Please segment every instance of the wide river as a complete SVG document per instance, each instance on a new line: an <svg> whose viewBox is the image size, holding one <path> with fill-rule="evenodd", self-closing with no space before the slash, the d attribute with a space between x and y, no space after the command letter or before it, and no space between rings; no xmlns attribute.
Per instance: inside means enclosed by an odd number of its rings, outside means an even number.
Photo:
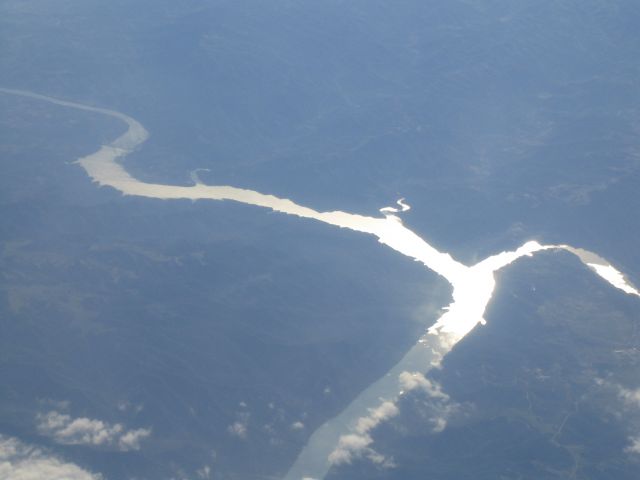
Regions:
<svg viewBox="0 0 640 480"><path fill-rule="evenodd" d="M331 467L361 457L383 464L387 459L373 449L372 429L398 413L397 401L404 392L416 388L424 390L425 394L444 402L448 401L446 394L424 377L424 373L438 365L451 348L479 323L484 323L483 315L493 293L495 285L494 273L520 258L545 250L564 250L576 255L586 266L614 287L631 295L640 296L640 292L610 263L593 252L567 245L544 245L531 241L512 251L501 252L470 266L458 262L447 253L438 251L404 225L397 214L410 207L401 200L397 201L399 208L385 207L378 218L339 211L321 212L275 196L230 186L204 185L194 173L194 186L179 186L142 182L130 175L119 161L144 143L148 136L146 129L136 120L119 112L61 100L25 91L0 88L0 93L22 96L62 106L106 115L119 119L128 125L127 131L115 140L77 162L96 184L113 188L124 194L158 199L229 200L266 208L285 214L313 220L377 237L379 242L401 254L413 258L448 281L452 288L452 301L438 320L388 373L364 390L337 416L327 421L313 433L283 480L322 479Z"/></svg>

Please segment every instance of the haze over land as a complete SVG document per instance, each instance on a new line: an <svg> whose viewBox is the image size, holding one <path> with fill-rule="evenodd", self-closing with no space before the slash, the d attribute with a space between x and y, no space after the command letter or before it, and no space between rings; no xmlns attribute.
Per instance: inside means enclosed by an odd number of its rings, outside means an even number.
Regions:
<svg viewBox="0 0 640 480"><path fill-rule="evenodd" d="M225 0L27 0L0 4L0 206L0 478L252 480L314 478L360 480L564 478L636 480L640 476L639 285L640 137L639 3L632 1L417 1L229 2Z"/></svg>

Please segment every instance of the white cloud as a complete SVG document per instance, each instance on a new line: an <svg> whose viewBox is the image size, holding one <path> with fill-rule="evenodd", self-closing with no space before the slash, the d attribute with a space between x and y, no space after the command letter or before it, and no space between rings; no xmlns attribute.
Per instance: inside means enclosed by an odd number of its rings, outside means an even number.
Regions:
<svg viewBox="0 0 640 480"><path fill-rule="evenodd" d="M384 421L395 416L399 413L397 406L392 401L383 401L376 409L369 409L369 415L358 419L354 429L354 433L347 434L340 437L337 447L329 455L328 460L331 465L349 464L355 459L361 458L365 457L382 466L389 467L393 465L391 461L371 448L370 446L373 441L369 433L374 428Z"/></svg>
<svg viewBox="0 0 640 480"><path fill-rule="evenodd" d="M144 406L143 404L134 404L128 401L124 400L117 403L117 409L123 412L127 412L130 411L136 414L141 412L143 410ZM66 408L59 408L64 410L68 408L68 404Z"/></svg>
<svg viewBox="0 0 640 480"><path fill-rule="evenodd" d="M37 428L40 433L50 437L59 444L74 445L99 446L113 448L123 451L138 450L140 446L140 441L150 435L151 429L126 430L122 424L111 424L98 420L85 417L73 418L69 415L55 411L51 411L45 414L38 414L36 418L38 422Z"/></svg>
<svg viewBox="0 0 640 480"><path fill-rule="evenodd" d="M601 378L597 378L593 381L607 393L615 392L622 401L609 410L617 418L624 421L630 434L628 438L629 444L624 450L627 453L634 455L640 455L640 434L637 433L639 429L639 424L638 409L640 409L640 388L636 389L629 389L619 384Z"/></svg>
<svg viewBox="0 0 640 480"><path fill-rule="evenodd" d="M365 458L382 467L389 468L394 466L393 460L382 455L374 450L371 446L373 442L370 432L381 423L400 414L395 400L382 400L378 407L369 409L368 415L358 418L350 433L341 436L335 449L330 453L328 460L331 465L349 464L356 459ZM428 379L421 373L404 371L399 376L399 385L404 392L418 389L425 392L429 398L424 406L428 419L432 424L434 433L440 432L445 429L448 419L461 407L456 403L450 401L450 397L443 392L440 385Z"/></svg>
<svg viewBox="0 0 640 480"><path fill-rule="evenodd" d="M440 399L445 401L449 401L449 396L442 391L440 385L427 379L424 375L418 372L410 372L404 371L399 376L399 382L402 389L406 391L410 391L418 388L426 392L430 397Z"/></svg>
<svg viewBox="0 0 640 480"><path fill-rule="evenodd" d="M301 430L305 428L305 427L304 423L300 421L296 421L291 425L291 429L294 430Z"/></svg>
<svg viewBox="0 0 640 480"><path fill-rule="evenodd" d="M91 473L72 463L65 462L41 449L27 445L14 438L0 435L0 478L15 480L37 480L41 479L54 480L102 480L102 475Z"/></svg>
<svg viewBox="0 0 640 480"><path fill-rule="evenodd" d="M632 390L627 389L621 386L619 388L619 395L628 405L635 406L640 408L640 389Z"/></svg>
<svg viewBox="0 0 640 480"><path fill-rule="evenodd" d="M127 451L140 449L140 441L147 437L151 434L151 429L137 429L135 430L130 430L126 432L119 438L118 443L120 450Z"/></svg>
<svg viewBox="0 0 640 480"><path fill-rule="evenodd" d="M437 433L441 432L446 428L448 419L448 415L441 415L439 416L435 416L431 418L431 422L433 426L433 432Z"/></svg>
<svg viewBox="0 0 640 480"><path fill-rule="evenodd" d="M362 457L363 455L371 450L369 446L372 442L372 438L368 435L348 434L340 437L338 445L331 453L328 458L329 463L333 465L350 464L355 459Z"/></svg>
<svg viewBox="0 0 640 480"><path fill-rule="evenodd" d="M409 391L418 389L423 391L428 395L429 400L424 406L424 411L429 420L432 425L432 431L436 433L442 432L446 427L449 419L453 414L459 410L460 405L450 401L450 396L443 392L441 386L437 383L428 379L422 374L418 372L410 372L404 371L399 376L399 384L404 391Z"/></svg>
<svg viewBox="0 0 640 480"><path fill-rule="evenodd" d="M227 427L227 432L233 436L242 439L246 439L248 434L248 428L249 420L251 415L250 412L238 412L237 415L237 421Z"/></svg>
<svg viewBox="0 0 640 480"><path fill-rule="evenodd" d="M430 402L426 402L421 406L422 416L430 422L432 426L432 432L439 433L445 430L451 417L460 411L461 405L454 402L442 401L436 402L432 401Z"/></svg>
<svg viewBox="0 0 640 480"><path fill-rule="evenodd" d="M627 406L634 408L640 408L640 389L631 390L618 385L618 394L623 400ZM638 436L633 436L629 437L630 445L624 450L628 453L635 454L640 454L640 435Z"/></svg>
<svg viewBox="0 0 640 480"><path fill-rule="evenodd" d="M630 453L639 454L640 454L640 436L636 437L633 437L629 438L631 444L624 450Z"/></svg>
<svg viewBox="0 0 640 480"><path fill-rule="evenodd" d="M227 430L230 434L239 438L244 439L247 437L247 424L240 421L238 421L228 426Z"/></svg>
<svg viewBox="0 0 640 480"><path fill-rule="evenodd" d="M387 419L395 416L400 412L394 403L390 401L383 401L380 406L374 409L369 409L369 415L365 417L360 417L357 422L355 430L360 434L365 434L377 426L378 424Z"/></svg>
<svg viewBox="0 0 640 480"><path fill-rule="evenodd" d="M210 479L211 477L211 467L208 465L206 465L201 468L197 470L197 472L198 478L205 479Z"/></svg>

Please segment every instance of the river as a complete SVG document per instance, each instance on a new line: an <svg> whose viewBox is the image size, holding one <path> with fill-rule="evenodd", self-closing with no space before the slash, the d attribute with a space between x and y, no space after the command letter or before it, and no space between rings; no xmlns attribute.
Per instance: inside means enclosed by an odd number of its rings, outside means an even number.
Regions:
<svg viewBox="0 0 640 480"><path fill-rule="evenodd" d="M640 296L638 289L629 282L621 272L600 256L587 250L567 245L544 245L531 241L512 251L501 252L470 266L458 262L448 253L440 252L404 225L398 214L410 208L403 198L398 201L399 208L383 207L378 218L340 211L321 212L275 196L237 187L205 185L193 172L194 186L180 186L143 182L130 175L120 161L143 144L148 137L148 132L139 122L123 113L62 100L26 91L0 88L0 93L22 96L62 106L111 116L126 123L129 127L124 134L95 152L75 161L97 185L114 188L123 194L159 199L228 200L266 208L285 214L313 220L377 237L380 243L421 263L447 280L452 288L452 301L438 320L388 373L364 390L337 416L328 420L312 434L283 480L322 479L332 466L363 456L381 464L386 459L373 449L372 429L397 413L397 400L408 389L421 388L428 394L446 399L446 395L424 377L424 373L437 366L452 347L479 323L484 323L484 313L495 288L495 272L521 258L546 250L563 250L574 254L590 269L611 285L631 295Z"/></svg>

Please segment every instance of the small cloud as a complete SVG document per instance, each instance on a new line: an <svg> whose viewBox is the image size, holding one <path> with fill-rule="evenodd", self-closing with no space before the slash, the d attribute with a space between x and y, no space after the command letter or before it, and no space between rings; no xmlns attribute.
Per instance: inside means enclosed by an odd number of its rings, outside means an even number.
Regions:
<svg viewBox="0 0 640 480"><path fill-rule="evenodd" d="M447 417L443 415L444 416L440 416L431 418L431 422L433 426L432 431L436 433L442 432L445 429L447 425Z"/></svg>
<svg viewBox="0 0 640 480"><path fill-rule="evenodd" d="M138 450L140 446L140 441L150 435L151 429L126 430L121 423L111 424L95 419L85 417L73 418L68 414L64 414L54 410L44 414L38 414L36 418L38 422L37 428L40 433L49 437L58 443L68 445L80 445L110 447L122 451Z"/></svg>
<svg viewBox="0 0 640 480"><path fill-rule="evenodd" d="M633 406L640 408L640 389L632 390L627 389L621 386L620 387L618 392L620 396L628 405Z"/></svg>
<svg viewBox="0 0 640 480"><path fill-rule="evenodd" d="M630 411L640 408L640 389L628 389L620 385L617 385L618 394ZM640 435L639 435L629 437L630 444L625 448L625 452L636 455L640 455ZM637 420L632 422L632 424L637 425ZM631 418L637 418L636 414ZM599 384L605 383L603 381ZM636 432L637 428L635 428Z"/></svg>
<svg viewBox="0 0 640 480"><path fill-rule="evenodd" d="M378 424L387 419L397 415L399 411L395 404L390 401L383 401L380 406L374 409L369 409L369 415L358 419L355 430L360 434L365 434L377 426Z"/></svg>
<svg viewBox="0 0 640 480"><path fill-rule="evenodd" d="M305 427L304 423L300 421L296 421L291 425L291 429L294 430L303 430Z"/></svg>
<svg viewBox="0 0 640 480"><path fill-rule="evenodd" d="M354 458L359 458L366 452L370 450L369 446L372 442L370 435L347 434L340 437L338 445L331 453L328 458L329 463L333 465L350 464Z"/></svg>
<svg viewBox="0 0 640 480"><path fill-rule="evenodd" d="M134 404L128 401L124 400L119 402L118 402L117 406L118 410L122 412L126 412L130 411L136 414L141 412L143 409L143 404Z"/></svg>
<svg viewBox="0 0 640 480"><path fill-rule="evenodd" d="M151 434L151 429L142 429L131 430L126 432L122 435L118 441L119 449L123 451L140 450L140 441L147 437Z"/></svg>
<svg viewBox="0 0 640 480"><path fill-rule="evenodd" d="M87 471L72 463L66 462L39 448L25 444L14 438L0 435L0 478L5 479L25 480L36 479L59 480L103 480L102 476Z"/></svg>
<svg viewBox="0 0 640 480"><path fill-rule="evenodd" d="M250 412L239 412L237 415L237 421L232 424L228 426L227 430L229 434L238 438L243 439L247 438L248 430L248 425L250 417Z"/></svg>
<svg viewBox="0 0 640 480"><path fill-rule="evenodd" d="M346 464L351 464L354 459L366 458L377 465L386 468L394 468L395 464L392 459L388 458L377 452L370 446L373 441L370 435L349 434L341 436L337 448L332 451L328 458L330 465L335 466Z"/></svg>
<svg viewBox="0 0 640 480"><path fill-rule="evenodd" d="M640 436L636 437L632 437L629 439L631 443L625 450L626 452L636 454L640 454Z"/></svg>
<svg viewBox="0 0 640 480"><path fill-rule="evenodd" d="M441 386L437 383L428 379L422 374L418 372L410 372L404 371L399 376L399 382L400 386L404 391L419 390L424 391L430 399L424 406L425 411L432 426L432 432L437 433L441 432L446 428L448 420L453 414L459 410L460 405L450 401L450 396L443 392Z"/></svg>
<svg viewBox="0 0 640 480"><path fill-rule="evenodd" d="M231 435L239 438L244 439L247 437L247 424L240 421L238 421L228 426L227 430Z"/></svg>
<svg viewBox="0 0 640 480"><path fill-rule="evenodd" d="M447 401L449 400L449 396L442 391L440 385L427 379L424 375L418 372L410 372L404 371L399 376L399 382L402 389L406 391L410 391L416 389L420 389L426 392L430 397Z"/></svg>
<svg viewBox="0 0 640 480"><path fill-rule="evenodd" d="M612 405L609 409L610 413L625 423L628 434L629 445L623 450L627 453L633 455L640 455L640 435L637 433L639 429L639 422L638 411L640 408L640 388L636 389L627 388L622 385L615 382L600 378L595 378L594 382L601 390L605 395L606 405ZM619 401L611 403L609 395L615 395Z"/></svg>
<svg viewBox="0 0 640 480"><path fill-rule="evenodd" d="M328 458L329 464L334 465L349 464L355 459L362 458L366 458L379 465L387 467L393 466L393 462L377 452L369 446L374 442L368 433L382 422L397 415L400 412L394 402L388 401L384 401L376 408L369 409L369 415L358 419L353 433L341 436L336 447L331 453Z"/></svg>
<svg viewBox="0 0 640 480"><path fill-rule="evenodd" d="M198 478L205 480L211 478L211 467L208 465L206 465L201 468L197 470L196 475L197 473Z"/></svg>
<svg viewBox="0 0 640 480"><path fill-rule="evenodd" d="M242 412L238 413L238 420L227 427L227 431L231 435L243 439L247 438L247 429L249 425L249 418L251 415L247 412Z"/></svg>

